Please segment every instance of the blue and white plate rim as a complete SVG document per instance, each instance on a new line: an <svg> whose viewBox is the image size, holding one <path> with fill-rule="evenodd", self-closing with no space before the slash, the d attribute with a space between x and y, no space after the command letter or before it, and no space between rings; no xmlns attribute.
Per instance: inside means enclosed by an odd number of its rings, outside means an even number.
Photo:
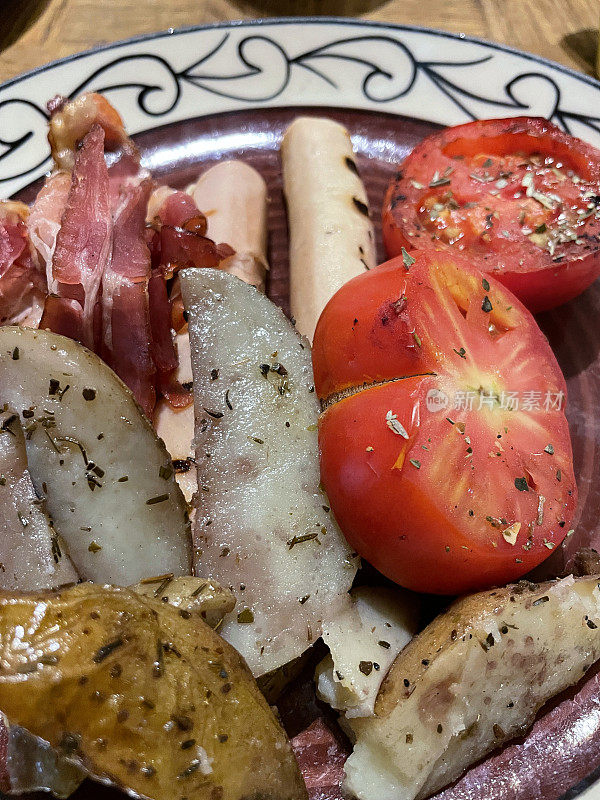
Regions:
<svg viewBox="0 0 600 800"><path fill-rule="evenodd" d="M66 57L9 80L0 86L0 193L8 197L45 173L49 165L46 135L47 114L45 104L53 94L72 96L84 90L102 90L119 109L130 132L136 133L184 119L258 107L305 106L342 107L398 114L444 124L457 124L476 118L520 115L545 116L569 132L600 146L600 118L592 110L600 107L600 82L541 57L469 36L420 27L345 18L316 17L236 21L146 34ZM248 145L277 147L277 142L248 140Z"/></svg>

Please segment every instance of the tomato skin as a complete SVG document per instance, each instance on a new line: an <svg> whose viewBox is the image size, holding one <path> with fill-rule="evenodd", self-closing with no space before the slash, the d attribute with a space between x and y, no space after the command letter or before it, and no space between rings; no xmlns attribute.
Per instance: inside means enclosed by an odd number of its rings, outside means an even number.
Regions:
<svg viewBox="0 0 600 800"><path fill-rule="evenodd" d="M418 253L416 263L407 270L403 257L397 257L348 281L327 304L317 324L313 344L313 366L317 396L322 400L362 385L392 380L418 374L437 372L442 359L447 369L462 368L464 360L457 351L464 342L461 315L468 313L469 319L487 317L480 310L483 297L489 295L497 323L504 328L514 327L517 340L520 321L526 320L528 341L554 367L545 377L543 391L566 392L566 385L548 342L525 307L490 276L485 290L482 284L482 276L464 257L432 251ZM496 343L504 351L489 359L485 349L477 353L478 363L493 371L495 361L508 359L514 344L509 338ZM465 305L461 313L457 307L444 310L445 284L455 287L455 303ZM464 284L463 293L478 298L470 304L457 288L460 283Z"/></svg>
<svg viewBox="0 0 600 800"><path fill-rule="evenodd" d="M400 375L413 374L424 370L422 356L413 337L405 300L408 274L404 268L402 258L396 258L372 272L377 276L375 280L368 271L346 283L329 303L318 321L318 330L313 343L313 358L315 386L319 398L324 399L333 394L361 384L393 379Z"/></svg>
<svg viewBox="0 0 600 800"><path fill-rule="evenodd" d="M515 294L532 313L538 313L557 307L574 299L586 290L600 275L600 250L585 256L579 256L563 263L558 267L549 267L529 272L516 273L508 271L501 274L491 273Z"/></svg>
<svg viewBox="0 0 600 800"><path fill-rule="evenodd" d="M386 249L390 257L399 254L403 246L407 251L436 249L464 253L477 268L498 278L533 312L547 310L570 300L586 289L600 275L600 218L597 213L600 191L600 151L588 144L566 134L545 120L537 118L515 118L502 120L482 120L443 130L423 140L407 158L386 192L383 210L383 230ZM528 167L538 183L543 172L547 196L537 192L535 197L562 198L563 204L551 210L527 196L521 180L524 174L521 153L527 158L539 153L561 166L561 170L542 164ZM551 232L559 233L561 223L569 236L550 244ZM560 219L566 209L575 221L570 229ZM433 186L432 176L443 175L442 186ZM592 200L590 214L584 192L588 189ZM512 171L504 173L501 168L508 158ZM577 186L567 174L569 169L577 175ZM518 222L520 215L527 213L527 222ZM481 165L490 162L489 174ZM499 175L509 177L496 181Z"/></svg>
<svg viewBox="0 0 600 800"><path fill-rule="evenodd" d="M490 459L482 441L472 433L475 468L458 471L456 464L464 463L467 449L463 434L442 415L426 417L425 402L426 392L438 384L434 377L408 379L400 392L395 382L368 389L333 405L324 412L319 431L322 478L332 510L350 545L382 573L402 586L416 591L443 594L461 594L516 580L541 562L564 537L568 528L558 526L558 514L570 525L576 501L575 481L570 462L570 443L566 429L558 439L565 455L560 484L554 479L558 462L543 451L543 442L539 442L546 482L560 488L559 503L550 495L546 500L545 515L556 515L551 526L533 526L533 536L529 540L525 522L513 546L505 540L500 529L487 521L486 517L536 520L540 495L532 491L522 492L515 487L513 478L520 466L516 457L500 472L487 470ZM386 414L391 408L406 425L410 441L392 432L386 424ZM455 498L449 490L449 483L468 480L466 491ZM494 502L498 479L502 479L506 491ZM419 424L410 425L405 421L420 417ZM472 429L471 421L466 417L466 431Z"/></svg>
<svg viewBox="0 0 600 800"><path fill-rule="evenodd" d="M434 389L450 399L466 387L493 386L495 394L505 390L566 393L565 381L548 344L529 312L501 284L443 253L420 253L408 271L402 259L395 259L347 283L326 306L315 332L313 359L317 393L327 403L319 425L321 476L333 512L351 546L385 575L409 589L442 594L458 594L517 579L545 559L567 534L573 517L577 495L567 421L562 408L511 411L501 407L430 409L427 395ZM400 293L405 298L397 325L382 321ZM415 353L408 347L416 331L420 342ZM492 309L484 312L486 298Z"/></svg>

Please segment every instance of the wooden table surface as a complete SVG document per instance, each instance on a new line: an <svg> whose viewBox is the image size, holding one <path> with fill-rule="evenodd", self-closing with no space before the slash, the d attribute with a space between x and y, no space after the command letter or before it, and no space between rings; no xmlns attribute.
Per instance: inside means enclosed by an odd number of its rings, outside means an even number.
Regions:
<svg viewBox="0 0 600 800"><path fill-rule="evenodd" d="M483 37L533 52L593 75L600 19L600 0L245 0L2 0L2 18L0 24L0 81L54 59L103 43L166 28L244 18L275 16L328 14L357 16L380 21L420 24Z"/></svg>

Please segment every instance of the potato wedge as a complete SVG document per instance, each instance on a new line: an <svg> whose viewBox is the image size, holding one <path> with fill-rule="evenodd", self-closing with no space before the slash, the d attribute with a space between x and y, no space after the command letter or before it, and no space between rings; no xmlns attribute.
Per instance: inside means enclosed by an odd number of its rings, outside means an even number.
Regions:
<svg viewBox="0 0 600 800"><path fill-rule="evenodd" d="M48 331L4 327L0 329L0 404L6 403L24 417L29 470L38 496L45 498L51 518L67 543L71 558L81 578L126 585L148 576L164 573L189 574L191 549L185 502L174 479L170 457L128 390L107 365L76 342Z"/></svg>
<svg viewBox="0 0 600 800"><path fill-rule="evenodd" d="M508 740L527 731L540 707L549 699L578 681L600 656L600 604L599 577L569 578L537 585L523 581L518 584L461 598L410 642L395 661L380 690L373 718L347 720L356 738L354 751L346 763L345 791L363 800L425 798L457 778L467 767Z"/></svg>
<svg viewBox="0 0 600 800"><path fill-rule="evenodd" d="M213 630L218 627L226 614L232 611L236 602L235 597L231 591L210 580L191 576L177 577L170 575L165 575L147 579L131 587L135 591L143 596L156 599L183 610L188 613L199 615Z"/></svg>
<svg viewBox="0 0 600 800"><path fill-rule="evenodd" d="M352 606L342 615L324 626L323 640L331 652L316 668L317 695L335 709L344 711L347 717L371 716L380 687L389 669L399 652L406 646L418 629L420 611L417 595L398 589L362 586L351 592Z"/></svg>
<svg viewBox="0 0 600 800"><path fill-rule="evenodd" d="M267 800L304 800L307 794L288 741L240 656L197 616L126 589L85 584L54 593L0 594L0 705L9 720L50 743L60 755L95 779L122 788L130 794L160 800L186 797L190 800L238 800L261 797Z"/></svg>
<svg viewBox="0 0 600 800"><path fill-rule="evenodd" d="M69 797L86 776L82 770L63 758L45 742L16 725L10 726L5 717L3 723L7 734L6 784L0 783L0 791L18 793L42 790L50 791L55 797L64 798ZM235 604L235 599L231 592L210 581L190 576L175 578L167 575L149 579L130 588L139 594L164 602L190 613L199 615L213 629L217 627L226 613L232 610Z"/></svg>
<svg viewBox="0 0 600 800"><path fill-rule="evenodd" d="M309 344L299 336L279 309L253 287L223 272L207 269L180 272L185 306L188 310L196 407L196 458L200 488L194 526L197 572L231 588L239 602L234 613L227 616L220 632L244 657L257 677L298 658L321 634L323 623L336 617L349 602L348 593L358 564L329 511L327 500L320 488L317 433L318 402L314 392Z"/></svg>
<svg viewBox="0 0 600 800"><path fill-rule="evenodd" d="M15 412L9 409L0 413L0 588L10 590L55 588L63 584L77 582L78 575L65 551L64 545L45 511L44 503L37 498L28 469L25 441L20 420Z"/></svg>

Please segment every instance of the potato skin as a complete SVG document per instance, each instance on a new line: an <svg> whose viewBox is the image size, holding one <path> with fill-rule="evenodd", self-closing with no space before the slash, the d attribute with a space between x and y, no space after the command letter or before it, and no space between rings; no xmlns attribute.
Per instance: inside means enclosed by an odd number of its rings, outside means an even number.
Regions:
<svg viewBox="0 0 600 800"><path fill-rule="evenodd" d="M445 612L439 615L420 633L416 635L394 662L383 682L376 702L375 713L381 717L387 716L396 705L401 697L409 697L414 686L426 675L429 665L440 653L452 647L453 643L468 636L481 623L491 615L497 615L513 597L521 597L526 603L528 594L545 588L553 583L538 585L525 581L516 584L459 598L448 607ZM410 687L406 687L404 681L406 677L410 681Z"/></svg>
<svg viewBox="0 0 600 800"><path fill-rule="evenodd" d="M600 656L600 602L599 575L576 579L571 577L538 585L526 581L459 599L408 644L396 659L383 683L376 702L374 718L348 721L356 738L355 748L346 765L346 789L363 800L393 795L394 800L411 800L426 797L455 780L468 766L507 741L527 731L540 707L549 699L578 681Z"/></svg>
<svg viewBox="0 0 600 800"><path fill-rule="evenodd" d="M287 738L238 653L202 622L198 615L122 588L92 585L87 583L59 592L15 594L0 592L0 705L9 720L50 743L59 753L84 769L89 776L153 800L175 800L184 796L192 800L306 800L306 791Z"/></svg>
<svg viewBox="0 0 600 800"><path fill-rule="evenodd" d="M174 577L170 575L152 577L129 588L139 594L169 604L192 614L196 614L214 630L220 626L225 615L234 609L236 601L232 592L215 581L193 576Z"/></svg>

